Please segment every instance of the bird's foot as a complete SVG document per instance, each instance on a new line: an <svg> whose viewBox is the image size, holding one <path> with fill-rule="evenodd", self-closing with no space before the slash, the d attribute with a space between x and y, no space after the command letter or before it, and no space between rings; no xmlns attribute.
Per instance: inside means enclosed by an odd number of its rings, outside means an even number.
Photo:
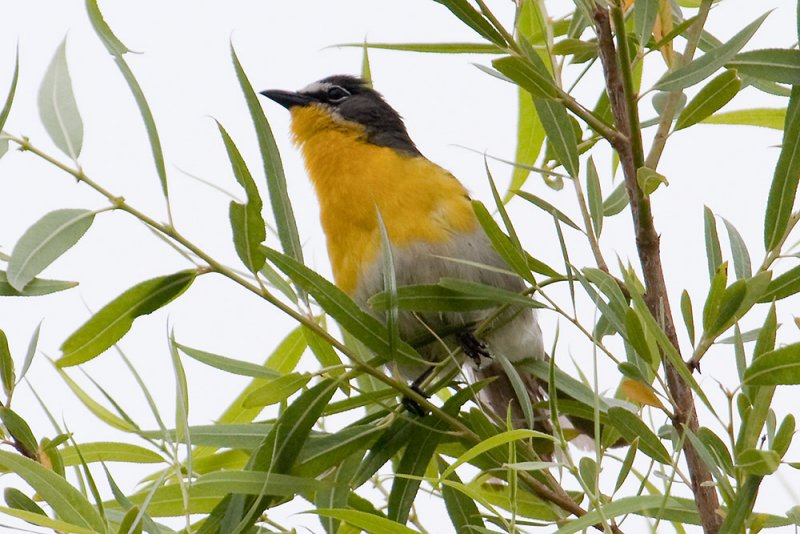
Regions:
<svg viewBox="0 0 800 534"><path fill-rule="evenodd" d="M483 363L482 359L486 359L491 360L492 358L485 344L476 338L472 332L467 331L456 334L456 338L465 355L470 358L477 369L481 368Z"/></svg>
<svg viewBox="0 0 800 534"><path fill-rule="evenodd" d="M426 416L426 411L415 400L403 395L401 402L407 411L414 415L421 417ZM409 386L414 392L427 399L431 395L427 395L415 381Z"/></svg>

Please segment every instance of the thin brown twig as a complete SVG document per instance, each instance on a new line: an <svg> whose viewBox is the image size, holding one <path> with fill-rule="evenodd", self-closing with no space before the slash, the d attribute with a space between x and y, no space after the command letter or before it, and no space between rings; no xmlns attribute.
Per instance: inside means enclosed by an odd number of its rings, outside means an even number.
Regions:
<svg viewBox="0 0 800 534"><path fill-rule="evenodd" d="M655 228L649 199L638 186L637 171L645 164L639 127L637 100L633 87L628 48L624 27L624 11L617 1L608 9L595 5L593 17L597 34L601 60L604 68L607 90L616 126L627 138L627 142L618 142L615 146L624 174L633 219L637 249L646 285L645 302L653 315L663 318L664 331L676 350L680 350L669 302L660 256L660 238ZM693 491L704 530L708 534L717 534L723 518L718 514L719 502L710 471L689 440L684 440L683 449L689 469ZM663 362L670 393L674 401L673 425L681 435L686 428L696 433L699 427L692 391L669 361L664 357ZM616 46L609 16L614 17L614 24L618 31Z"/></svg>

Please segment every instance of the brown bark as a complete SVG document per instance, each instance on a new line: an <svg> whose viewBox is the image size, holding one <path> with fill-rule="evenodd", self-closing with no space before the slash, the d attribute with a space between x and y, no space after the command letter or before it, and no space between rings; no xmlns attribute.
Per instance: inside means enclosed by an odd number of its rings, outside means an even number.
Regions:
<svg viewBox="0 0 800 534"><path fill-rule="evenodd" d="M653 316L663 320L664 331L676 350L680 350L669 302L660 256L660 238L654 225L649 198L642 193L637 182L637 169L644 165L638 121L638 110L629 108L629 101L635 105L636 95L629 94L630 88L621 77L619 60L628 61L627 57L620 57L614 43L608 9L595 6L593 16L598 38L601 60L604 68L608 95L617 129L624 135L625 139L616 143L614 147L618 154L623 171L632 214L637 248L646 287L645 301ZM688 466L694 495L705 533L716 534L720 529L722 518L718 513L719 502L710 471L688 439L683 441L683 449ZM662 356L663 363L671 396L674 401L672 423L681 435L686 427L696 434L699 425L691 389L683 380L670 362Z"/></svg>

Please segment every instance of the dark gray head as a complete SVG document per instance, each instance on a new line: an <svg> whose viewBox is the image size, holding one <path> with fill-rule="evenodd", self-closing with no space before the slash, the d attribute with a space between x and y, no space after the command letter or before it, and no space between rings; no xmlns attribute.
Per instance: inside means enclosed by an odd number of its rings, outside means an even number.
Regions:
<svg viewBox="0 0 800 534"><path fill-rule="evenodd" d="M388 147L418 155L419 151L409 137L401 117L383 98L381 94L371 88L365 80L351 75L333 75L313 83L298 91L267 90L260 93L289 109L296 106L320 105L329 108L334 115L344 120L356 123L364 127L368 142L376 145Z"/></svg>

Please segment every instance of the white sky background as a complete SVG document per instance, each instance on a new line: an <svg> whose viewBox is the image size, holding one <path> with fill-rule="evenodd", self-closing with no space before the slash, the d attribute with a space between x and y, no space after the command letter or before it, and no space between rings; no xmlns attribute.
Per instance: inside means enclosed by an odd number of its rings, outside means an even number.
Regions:
<svg viewBox="0 0 800 534"><path fill-rule="evenodd" d="M359 73L362 50L325 47L368 39L372 42L478 41L478 37L438 3L417 0L400 2L347 1L335 2L100 2L107 22L126 46L143 54L126 56L151 105L163 143L176 225L184 234L223 261L238 267L229 232L227 197L183 175L182 169L242 196L236 186L212 117L226 125L259 183L264 184L255 136L230 60L230 39L255 89L296 89L331 73ZM165 219L163 201L142 122L125 82L90 26L82 2L51 2L4 2L0 24L0 95L5 95L12 75L15 47L19 40L21 69L17 96L5 130L29 136L34 144L65 161L42 129L36 104L39 83L59 43L67 34L69 67L86 134L80 161L88 175L155 219ZM665 270L679 333L686 339L677 309L681 290L688 287L699 317L708 281L702 228L703 204L735 223L748 245L755 266L763 259L763 209L781 137L778 131L739 127L699 126L672 137L659 169L671 182L653 196L656 225L661 234ZM44 297L0 299L0 328L4 329L19 366L35 326L44 319L40 350L27 377L57 418L65 420L79 442L124 439L89 415L58 377L44 356L58 357L60 343L94 311L137 282L188 267L186 262L125 213L102 213L79 243L41 276L82 282L76 289ZM462 145L512 160L516 144L516 89L479 71L471 63L489 64L489 56L448 56L375 51L370 53L374 85L405 118L411 136L425 155L453 172L482 201L491 204L481 157L454 145ZM174 327L178 341L190 346L254 362L262 361L294 324L279 312L218 276L206 275L166 310L138 320L121 344L155 394L169 422L174 404L174 381L166 341L167 319ZM32 155L12 151L0 160L0 248L8 254L23 231L48 211L65 207L98 209L108 205L98 195ZM288 112L265 100L265 108L281 152L308 264L327 274L329 269L315 201L298 153L288 140ZM790 0L726 0L712 11L708 29L723 41L768 9L776 8L747 48L788 47L796 41L795 3ZM246 382L184 359L190 386L190 421L194 424L212 423ZM529 252L559 269L562 262L551 219L518 199L511 202L511 214ZM144 428L155 427L120 359L111 351L82 367L109 389ZM628 211L605 222L601 244L612 266L616 255L637 265ZM780 514L800 501L795 472L788 468L762 492L757 509ZM736 385L734 357L725 347L706 356L700 380L718 404L724 400L714 381ZM571 373L570 355L588 373L592 365L590 346L562 322L558 356ZM24 384L15 395L13 408L30 422L38 439L54 432ZM579 219L571 186L556 194L533 174L525 188ZM781 105L778 101L748 88L725 109ZM591 107L600 88L599 63L577 92ZM797 340L789 301L779 306L782 341ZM572 239L571 260L579 266L593 265L587 247ZM784 413L796 410L795 389L783 387L777 396ZM600 386L612 389L620 377L601 359ZM514 8L510 2L493 1L490 5L510 27ZM552 344L557 317L540 313L548 348ZM612 190L609 161L598 160L604 195ZM490 164L501 188L508 182L510 167ZM567 0L548 1L551 13L562 13L574 5ZM293 520L318 528L316 520L295 515ZM643 119L654 115L646 101L641 106ZM721 429L705 414L701 419L717 432ZM720 220L724 257L730 258ZM594 312L586 306L582 316L589 322ZM798 461L798 446L786 458Z"/></svg>

